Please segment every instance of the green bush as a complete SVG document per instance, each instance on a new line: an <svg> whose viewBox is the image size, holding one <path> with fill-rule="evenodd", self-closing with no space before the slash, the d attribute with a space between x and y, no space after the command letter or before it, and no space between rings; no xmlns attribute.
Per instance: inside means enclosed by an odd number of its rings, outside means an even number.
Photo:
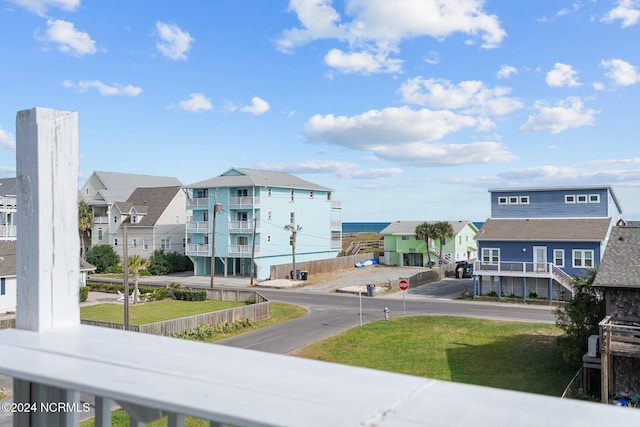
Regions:
<svg viewBox="0 0 640 427"><path fill-rule="evenodd" d="M147 269L143 269L139 271L139 276L151 276L152 274Z"/></svg>
<svg viewBox="0 0 640 427"><path fill-rule="evenodd" d="M232 323L226 322L226 321L217 325L213 328L207 324L202 324L191 330L176 334L173 334L173 337L200 341L205 341L212 338L217 335L232 333L252 326L253 322L247 318L237 320Z"/></svg>
<svg viewBox="0 0 640 427"><path fill-rule="evenodd" d="M89 288L86 286L81 286L79 289L79 298L80 302L85 302L88 298Z"/></svg>
<svg viewBox="0 0 640 427"><path fill-rule="evenodd" d="M163 288L156 288L151 294L150 298L153 300L160 300L164 299L169 298L170 295L168 290Z"/></svg>
<svg viewBox="0 0 640 427"><path fill-rule="evenodd" d="M123 284L100 282L88 281L87 286L89 290L110 293L117 293L117 291L124 292L124 288ZM139 290L141 294L148 293L153 294L156 290L164 288L158 288L150 286L139 286ZM131 294L134 288L133 283L130 283L129 288L129 293Z"/></svg>
<svg viewBox="0 0 640 427"><path fill-rule="evenodd" d="M193 301L205 301L207 296L207 292L203 290L201 291L196 291L181 289L174 289L174 296L176 300Z"/></svg>
<svg viewBox="0 0 640 427"><path fill-rule="evenodd" d="M119 257L112 247L109 245L97 245L88 250L86 256L86 261L96 267L96 273L104 273L110 267L119 265Z"/></svg>
<svg viewBox="0 0 640 427"><path fill-rule="evenodd" d="M161 249L154 251L153 255L150 258L150 262L147 270L154 275L165 275L171 273L185 271L189 271L193 269L193 262L186 256L176 252L166 253Z"/></svg>
<svg viewBox="0 0 640 427"><path fill-rule="evenodd" d="M105 271L105 273L112 274L123 274L124 272L122 265L118 264L117 265L113 265L108 267Z"/></svg>

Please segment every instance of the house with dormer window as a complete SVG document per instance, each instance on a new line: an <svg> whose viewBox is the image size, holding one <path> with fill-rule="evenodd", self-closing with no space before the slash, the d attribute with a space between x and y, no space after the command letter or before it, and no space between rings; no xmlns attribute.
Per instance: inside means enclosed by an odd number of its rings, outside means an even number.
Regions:
<svg viewBox="0 0 640 427"><path fill-rule="evenodd" d="M597 268L603 256L612 227L622 218L622 209L611 186L584 186L575 187L490 189L491 203L491 217L483 224L476 237L478 244L478 259L474 265L474 291L476 295L493 294L500 296L534 297L552 299L565 299L571 297L573 276L583 276L586 269Z"/></svg>

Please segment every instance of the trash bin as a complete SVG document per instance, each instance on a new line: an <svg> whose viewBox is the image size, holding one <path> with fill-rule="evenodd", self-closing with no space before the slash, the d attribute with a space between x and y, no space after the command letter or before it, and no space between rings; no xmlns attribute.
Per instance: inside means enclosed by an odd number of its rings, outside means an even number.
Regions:
<svg viewBox="0 0 640 427"><path fill-rule="evenodd" d="M303 271L305 270L301 271L301 278L304 282L305 281L308 279L308 271Z"/></svg>
<svg viewBox="0 0 640 427"><path fill-rule="evenodd" d="M300 269L296 269L296 280L301 280L301 271Z"/></svg>
<svg viewBox="0 0 640 427"><path fill-rule="evenodd" d="M369 297L373 297L375 294L375 284L367 284L367 296Z"/></svg>
<svg viewBox="0 0 640 427"><path fill-rule="evenodd" d="M295 280L294 272L292 269L290 272L290 276L289 276L291 280Z"/></svg>

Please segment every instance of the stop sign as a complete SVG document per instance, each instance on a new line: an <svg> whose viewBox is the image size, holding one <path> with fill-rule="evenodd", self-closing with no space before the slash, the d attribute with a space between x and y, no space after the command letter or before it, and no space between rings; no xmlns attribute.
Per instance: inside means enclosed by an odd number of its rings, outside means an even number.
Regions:
<svg viewBox="0 0 640 427"><path fill-rule="evenodd" d="M402 279L399 282L399 288L404 291L408 289L409 285L407 281L408 280Z"/></svg>

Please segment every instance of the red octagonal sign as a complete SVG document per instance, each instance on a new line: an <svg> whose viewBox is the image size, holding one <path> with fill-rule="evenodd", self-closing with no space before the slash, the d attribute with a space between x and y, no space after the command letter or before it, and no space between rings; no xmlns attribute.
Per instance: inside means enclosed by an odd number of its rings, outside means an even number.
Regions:
<svg viewBox="0 0 640 427"><path fill-rule="evenodd" d="M399 282L399 288L404 291L408 289L409 286L407 280L403 279L402 278Z"/></svg>

